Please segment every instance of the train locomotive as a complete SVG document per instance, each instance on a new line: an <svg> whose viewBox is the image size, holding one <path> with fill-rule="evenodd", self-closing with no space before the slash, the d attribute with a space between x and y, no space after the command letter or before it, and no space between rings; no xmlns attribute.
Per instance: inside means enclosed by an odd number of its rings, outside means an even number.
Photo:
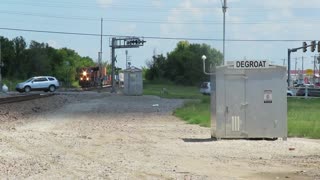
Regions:
<svg viewBox="0 0 320 180"><path fill-rule="evenodd" d="M106 68L107 67L102 67L100 71L100 69L99 66L96 66L92 67L87 67L81 68L78 70L79 76L79 85L82 87L93 87L102 86L110 84L110 81L107 75Z"/></svg>

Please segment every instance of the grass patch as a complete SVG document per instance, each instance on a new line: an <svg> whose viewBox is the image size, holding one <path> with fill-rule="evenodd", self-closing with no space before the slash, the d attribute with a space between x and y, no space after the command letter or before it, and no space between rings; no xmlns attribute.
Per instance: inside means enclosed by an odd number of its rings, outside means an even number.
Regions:
<svg viewBox="0 0 320 180"><path fill-rule="evenodd" d="M210 127L210 98L208 97L204 97L199 101L191 101L187 103L182 107L177 109L174 111L174 115L186 121L191 124L199 124L200 126L209 127Z"/></svg>
<svg viewBox="0 0 320 180"><path fill-rule="evenodd" d="M175 85L172 83L168 83L168 82L164 84L162 83L158 83L144 82L143 89L144 87L144 95L154 95L159 96L163 98L167 98L174 99L172 98L183 99L201 99L203 95L199 93L199 88L194 86L181 86ZM162 91L164 90L164 87L166 91Z"/></svg>
<svg viewBox="0 0 320 180"><path fill-rule="evenodd" d="M288 98L288 136L301 137L316 138L320 138L320 99L310 99L292 98Z"/></svg>
<svg viewBox="0 0 320 180"><path fill-rule="evenodd" d="M159 96L163 98L190 99L194 99L185 104L184 106L175 110L174 115L186 121L191 124L198 124L206 127L210 127L210 96L206 96L202 95L199 91L199 87L193 86L179 86L174 84L170 82L162 82L164 81L156 82L148 82L144 81L144 95L154 95ZM167 91L167 93L162 92L164 87Z"/></svg>

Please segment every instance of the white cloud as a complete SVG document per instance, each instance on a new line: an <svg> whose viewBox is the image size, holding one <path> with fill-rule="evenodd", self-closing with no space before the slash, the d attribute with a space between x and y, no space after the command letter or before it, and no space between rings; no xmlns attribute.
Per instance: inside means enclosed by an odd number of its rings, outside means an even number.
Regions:
<svg viewBox="0 0 320 180"><path fill-rule="evenodd" d="M49 45L50 46L54 48L58 48L59 45L58 44L55 40L48 40L47 42Z"/></svg>
<svg viewBox="0 0 320 180"><path fill-rule="evenodd" d="M101 7L106 8L113 3L113 0L97 0L97 2Z"/></svg>
<svg viewBox="0 0 320 180"><path fill-rule="evenodd" d="M212 4L217 1L207 0L201 0L196 2L194 1L189 0L185 0L179 4L176 8L172 8L170 11L168 16L166 20L168 24L160 24L161 34L165 36L169 36L169 35L173 36L175 35L180 37L184 36L188 36L188 34L189 34L196 31L200 31L204 27L200 24L193 24L195 25L188 24L184 24L181 22L201 22L206 14L209 12L199 7L209 4L213 5Z"/></svg>

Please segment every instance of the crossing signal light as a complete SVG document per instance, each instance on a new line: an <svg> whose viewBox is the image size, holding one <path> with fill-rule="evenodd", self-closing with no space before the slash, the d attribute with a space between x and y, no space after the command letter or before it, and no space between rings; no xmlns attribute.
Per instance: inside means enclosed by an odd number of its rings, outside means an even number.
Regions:
<svg viewBox="0 0 320 180"><path fill-rule="evenodd" d="M307 50L307 43L305 42L303 42L303 52L306 52Z"/></svg>
<svg viewBox="0 0 320 180"><path fill-rule="evenodd" d="M316 45L316 41L311 41L311 52L314 52L315 50Z"/></svg>
<svg viewBox="0 0 320 180"><path fill-rule="evenodd" d="M143 46L146 41L138 39L130 39L126 41L127 46L128 45L132 45Z"/></svg>

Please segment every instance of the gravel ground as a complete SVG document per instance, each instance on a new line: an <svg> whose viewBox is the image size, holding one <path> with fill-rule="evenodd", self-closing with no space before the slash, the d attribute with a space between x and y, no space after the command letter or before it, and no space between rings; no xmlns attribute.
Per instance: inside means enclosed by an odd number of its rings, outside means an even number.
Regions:
<svg viewBox="0 0 320 180"><path fill-rule="evenodd" d="M186 180L209 179L320 179L320 140L290 138L286 141L260 141L232 140L210 141L210 129L187 124L171 115L173 110L183 104L184 100L169 100L151 96L129 97L104 93L84 92L80 93L61 93L52 97L15 104L0 106L0 179L153 179L182 179Z"/></svg>

